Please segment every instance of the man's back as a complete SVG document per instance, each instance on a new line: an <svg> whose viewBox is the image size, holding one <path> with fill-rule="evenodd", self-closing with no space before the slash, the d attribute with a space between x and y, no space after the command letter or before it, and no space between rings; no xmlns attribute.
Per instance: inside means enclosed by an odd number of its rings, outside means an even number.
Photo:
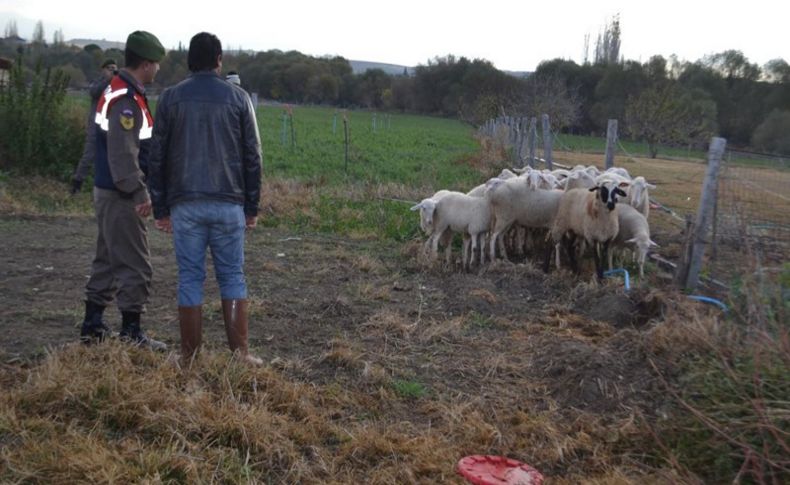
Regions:
<svg viewBox="0 0 790 485"><path fill-rule="evenodd" d="M253 204L257 207L260 188L260 143L254 111L248 95L242 89L223 80L213 71L201 71L192 75L177 85L164 91L160 97L155 120L151 170L151 193L155 208L169 207L181 201L205 199L233 202L247 206Z"/></svg>

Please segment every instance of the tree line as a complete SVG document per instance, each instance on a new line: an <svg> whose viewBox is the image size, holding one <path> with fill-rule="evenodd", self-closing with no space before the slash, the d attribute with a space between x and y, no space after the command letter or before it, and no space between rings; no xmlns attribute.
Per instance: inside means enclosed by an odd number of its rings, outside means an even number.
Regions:
<svg viewBox="0 0 790 485"><path fill-rule="evenodd" d="M598 39L593 60L579 64L571 60L555 59L542 62L531 75L521 78L504 73L485 60L451 56L437 57L407 73L393 76L377 68L355 75L347 59L340 57L314 57L295 51L225 52L222 70L239 72L243 87L263 99L300 104L304 103L405 112L458 118L475 125L498 115L533 116L548 112L555 130L572 133L602 135L609 119L620 119L622 136L648 142L654 155L660 145L702 145L714 134L727 138L731 145L790 155L790 65L780 58L761 67L751 62L740 52L732 49L691 62L655 56L643 63L619 58L619 24L616 20ZM37 28L37 39L22 46L0 40L0 57L16 57L22 50L25 68L32 72L36 65L63 70L72 88L84 87L95 74L102 58L113 57L122 64L123 52L91 45L81 48L64 45L60 31L48 45ZM155 89L173 85L188 76L185 48L178 46L162 62Z"/></svg>

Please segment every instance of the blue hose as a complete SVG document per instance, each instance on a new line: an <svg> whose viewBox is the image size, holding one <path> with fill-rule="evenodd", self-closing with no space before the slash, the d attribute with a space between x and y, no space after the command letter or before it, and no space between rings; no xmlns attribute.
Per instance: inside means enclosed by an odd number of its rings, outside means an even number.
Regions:
<svg viewBox="0 0 790 485"><path fill-rule="evenodd" d="M698 295L689 295L688 297L691 299L702 302L712 304L720 308L725 314L729 310L726 304L714 298Z"/></svg>
<svg viewBox="0 0 790 485"><path fill-rule="evenodd" d="M604 276L608 276L622 272L624 275L624 281L625 291L630 291L630 276L627 270L623 268L618 268L603 272Z"/></svg>

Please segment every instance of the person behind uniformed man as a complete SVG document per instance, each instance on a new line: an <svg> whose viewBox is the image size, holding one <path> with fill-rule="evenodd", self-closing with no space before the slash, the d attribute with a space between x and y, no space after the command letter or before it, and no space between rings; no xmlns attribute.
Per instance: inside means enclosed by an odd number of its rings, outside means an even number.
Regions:
<svg viewBox="0 0 790 485"><path fill-rule="evenodd" d="M89 94L91 98L91 106L88 113L88 118L86 126L86 134L83 153L72 176L70 192L73 195L80 191L84 180L87 177L89 169L95 164L95 151L96 125L95 121L96 109L96 104L106 88L109 84L112 77L118 70L116 60L109 58L101 64L101 73L100 77L92 82L89 87Z"/></svg>
<svg viewBox="0 0 790 485"><path fill-rule="evenodd" d="M241 86L240 78L239 74L235 71L229 71L226 76L226 80L231 83L236 85Z"/></svg>
<svg viewBox="0 0 790 485"><path fill-rule="evenodd" d="M206 275L205 263L207 248L211 250L216 278L220 288L222 310L229 347L247 363L262 364L260 359L249 354L248 346L248 312L247 289L243 270L245 229L256 227L261 186L261 146L255 112L249 95L240 87L224 80L220 75L222 63L222 49L220 41L215 35L203 32L195 35L189 43L188 66L191 72L187 79L164 91L159 97L151 149L149 185L157 228L173 233L173 241L178 267L178 305L182 357L187 363L199 349L202 339L202 318L203 286Z"/></svg>
<svg viewBox="0 0 790 485"><path fill-rule="evenodd" d="M151 83L159 69L159 62L165 55L165 49L153 34L143 31L135 31L128 36L125 51L125 67L114 77L98 101L96 109L96 146L94 203L98 225L96 252L86 289L85 316L81 330L82 341L102 340L110 331L102 317L106 306L115 299L122 316L121 339L159 350L166 350L166 345L147 336L141 328L141 317L149 297L152 273L145 220L151 213L151 202L145 182L148 151L154 121L149 111L144 84Z"/></svg>

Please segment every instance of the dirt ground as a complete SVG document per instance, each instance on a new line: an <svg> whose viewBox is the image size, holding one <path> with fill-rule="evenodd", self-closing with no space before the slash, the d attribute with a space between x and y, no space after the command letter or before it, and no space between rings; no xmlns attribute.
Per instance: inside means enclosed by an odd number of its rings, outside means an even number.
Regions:
<svg viewBox="0 0 790 485"><path fill-rule="evenodd" d="M417 243L401 246L350 240L322 234L292 234L260 227L249 235L246 246L246 268L251 304L250 344L267 361L296 363L301 377L313 380L335 379L336 367L359 361L384 371L392 377L420 382L433 390L474 393L487 383L503 378L517 385L520 380L538 376L562 379L565 385L556 386L556 397L579 385L569 402L582 408L615 409L624 402L607 393L595 379L621 381L631 374L642 380L648 371L638 355L622 354L616 350L624 338L661 314L660 305L649 305L650 295L645 289L625 294L616 280L601 288L564 275L546 275L529 264L499 263L479 274L425 268L416 262ZM92 218L25 218L6 216L0 218L0 236L5 243L0 262L4 274L0 281L0 349L6 361L35 358L50 348L75 343L83 313L83 290L89 271L96 231ZM149 333L178 349L178 332L176 298L177 270L169 237L152 229L149 234L154 270L153 294L142 324ZM226 345L217 289L210 269L206 286L204 340L207 345L220 348ZM109 325L118 331L121 315L111 306L106 313ZM645 390L631 385L633 396L621 396L627 400ZM595 380L582 374L594 371Z"/></svg>

